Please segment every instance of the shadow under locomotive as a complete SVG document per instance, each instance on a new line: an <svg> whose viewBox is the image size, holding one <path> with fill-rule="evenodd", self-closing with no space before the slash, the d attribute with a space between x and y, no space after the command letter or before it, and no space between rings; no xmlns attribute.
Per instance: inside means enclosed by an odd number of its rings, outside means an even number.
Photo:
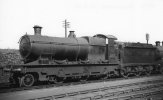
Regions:
<svg viewBox="0 0 163 100"><path fill-rule="evenodd" d="M72 79L77 79L81 81L85 81L92 78L101 79L106 79L115 76L120 76L127 77L132 74L138 76L145 74L145 75L149 75L152 73L163 73L162 61L163 53L163 48L157 41L157 47L151 44L139 43L130 43L118 42L116 37L112 35L108 35L98 34L92 37L86 36L77 38L73 31L70 31L68 38L55 37L43 36L41 35L41 31L42 27L38 26L34 26L35 35L25 35L21 37L20 42L20 53L24 61L24 65L11 65L10 68L11 73L10 79L10 83L15 84L21 86L31 86L40 81L46 81L54 83L61 82Z"/></svg>

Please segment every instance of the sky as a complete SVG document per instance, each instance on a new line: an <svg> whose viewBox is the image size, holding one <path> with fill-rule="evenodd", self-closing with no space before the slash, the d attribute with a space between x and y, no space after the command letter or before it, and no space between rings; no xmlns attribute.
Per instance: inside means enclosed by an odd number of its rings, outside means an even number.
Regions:
<svg viewBox="0 0 163 100"><path fill-rule="evenodd" d="M25 34L34 34L33 27L35 25L39 25L43 27L42 31L42 35L58 37L64 37L64 33L63 22L66 18L70 23L70 27L67 31L74 30L77 37L88 36L93 36L97 34L107 34L116 36L118 39L118 41L129 42L141 42L145 43L146 41L145 35L147 32L150 36L149 43L155 44L155 41L163 41L163 0L0 0L0 48L5 48L16 49L20 48L18 43L20 38Z"/></svg>

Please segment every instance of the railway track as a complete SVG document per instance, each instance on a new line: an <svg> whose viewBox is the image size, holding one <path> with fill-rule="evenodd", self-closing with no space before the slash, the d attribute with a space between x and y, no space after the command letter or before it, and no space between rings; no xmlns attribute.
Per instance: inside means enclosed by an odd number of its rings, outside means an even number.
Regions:
<svg viewBox="0 0 163 100"><path fill-rule="evenodd" d="M65 94L55 95L50 97L36 98L40 100L48 100L46 99L50 98L50 100L54 99L55 100L75 100L73 99L80 100L88 100L105 99L113 100L122 99L132 99L145 97L158 94L159 93L163 93L163 81L156 84L156 82L148 81L149 82L145 82L129 84L115 86L100 88L88 90L75 92ZM32 100L36 100L36 99L32 99ZM159 91L158 89L159 87Z"/></svg>
<svg viewBox="0 0 163 100"><path fill-rule="evenodd" d="M53 87L68 86L72 86L82 84L96 83L101 82L106 82L113 81L124 80L127 78L121 78L123 77L119 78L108 79L102 80L94 80L79 82L72 82L64 83L50 84L46 85L48 84L37 85L39 86L25 87L20 87L14 88L10 87L10 84L5 85L3 84L5 86L0 86L0 93L6 93L20 91L28 90L37 89L52 88ZM137 77L136 76L132 77L128 77L127 79L142 78L149 77L151 76L143 76L139 77L141 76ZM158 75L151 75L154 76L160 76Z"/></svg>
<svg viewBox="0 0 163 100"><path fill-rule="evenodd" d="M94 89L82 91L75 92L63 94L57 95L55 95L51 97L52 99L63 100L71 100L75 99L86 100L84 99L89 100L104 99L109 98L110 100L121 99L127 99L140 98L145 97L151 95L155 95L155 94L160 92L163 93L163 81L159 81L161 80L157 81L151 81L136 83L120 85L116 86L106 87ZM156 89L160 88L159 89L159 90ZM49 98L48 96L47 98ZM40 97L39 99L41 99ZM34 98L33 100L35 100Z"/></svg>
<svg viewBox="0 0 163 100"><path fill-rule="evenodd" d="M150 77L138 78L123 80L111 81L101 82L95 83L81 84L70 86L54 87L43 89L39 89L31 90L21 91L6 93L1 93L0 96L0 100L98 100L124 100L149 100L153 99L154 100L158 99L159 100L163 99L163 96L160 94L163 94L163 81L162 76L154 76Z"/></svg>

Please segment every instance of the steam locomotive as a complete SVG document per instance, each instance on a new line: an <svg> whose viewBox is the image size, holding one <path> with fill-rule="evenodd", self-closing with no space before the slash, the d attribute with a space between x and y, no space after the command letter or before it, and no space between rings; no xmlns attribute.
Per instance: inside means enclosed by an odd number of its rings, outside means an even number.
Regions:
<svg viewBox="0 0 163 100"><path fill-rule="evenodd" d="M127 77L130 75L134 75L138 76L143 75L149 75L152 73L163 73L162 61L163 53L163 48L158 40L156 46L151 44L141 43L132 43L118 42L116 36L110 35L98 34L92 37L86 36L77 38L72 30L67 38L57 37L42 36L41 31L42 27L38 26L34 26L34 35L27 35L22 36L19 42L20 44L20 53L23 59L24 64L20 65L15 65L11 66L11 70L12 74L9 81L13 84L18 84L22 86L31 86L40 81L46 81L54 83L61 82L66 80L77 79L81 81L85 81L93 78L100 79L105 79L110 78L116 76L120 76Z"/></svg>

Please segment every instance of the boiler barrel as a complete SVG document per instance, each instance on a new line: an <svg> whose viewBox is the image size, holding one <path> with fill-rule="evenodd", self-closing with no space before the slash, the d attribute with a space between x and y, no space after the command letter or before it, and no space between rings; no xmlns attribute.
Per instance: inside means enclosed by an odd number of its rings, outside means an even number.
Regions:
<svg viewBox="0 0 163 100"><path fill-rule="evenodd" d="M66 38L52 37L36 35L25 35L20 39L20 43L19 47L20 53L23 58L27 60L33 61L37 59L42 56L43 57L47 57L52 58L56 60L66 60L66 59L70 61L81 60L86 60L88 55L89 49L88 41L84 38Z"/></svg>

